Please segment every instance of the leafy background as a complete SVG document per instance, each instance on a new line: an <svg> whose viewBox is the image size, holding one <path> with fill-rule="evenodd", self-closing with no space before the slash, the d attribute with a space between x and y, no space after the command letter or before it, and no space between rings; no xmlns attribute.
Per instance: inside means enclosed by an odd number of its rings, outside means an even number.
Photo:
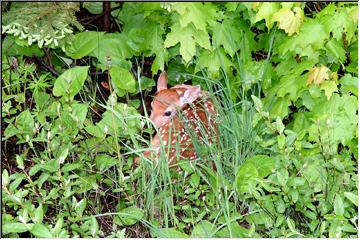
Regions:
<svg viewBox="0 0 360 240"><path fill-rule="evenodd" d="M358 147L358 47L358 7L356 3L288 3L275 2L253 3L109 3L94 2L78 3L2 3L2 148L2 235L6 237L264 237L358 237L358 182L357 169ZM182 83L199 84L205 89L215 92L224 110L221 121L224 128L221 132L224 144L212 154L218 171L214 171L206 165L183 163L179 172L144 161L136 168L132 161L149 145L149 137L154 131L142 115L147 115L158 72L167 70L170 85Z"/></svg>

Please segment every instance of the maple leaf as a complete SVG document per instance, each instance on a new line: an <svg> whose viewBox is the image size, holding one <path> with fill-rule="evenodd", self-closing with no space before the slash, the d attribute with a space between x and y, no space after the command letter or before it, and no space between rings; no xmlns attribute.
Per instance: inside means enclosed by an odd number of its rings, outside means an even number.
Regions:
<svg viewBox="0 0 360 240"><path fill-rule="evenodd" d="M209 36L206 32L198 30L191 24L183 28L178 24L176 24L171 27L171 32L167 35L164 43L164 47L167 48L174 46L178 43L180 43L180 53L185 61L185 62L189 62L196 53L196 44L206 49L211 49L210 45Z"/></svg>
<svg viewBox="0 0 360 240"><path fill-rule="evenodd" d="M324 90L325 91L325 95L329 101L333 93L337 91L338 90L337 85L335 81L325 81L320 85L320 89Z"/></svg>
<svg viewBox="0 0 360 240"><path fill-rule="evenodd" d="M181 27L185 27L189 25L187 24L193 23L196 29L197 28L198 29L206 32L206 30L207 22L215 18L217 18L216 8L209 4L199 3L200 2L196 3L174 3L172 7L174 10L178 12L180 16L179 20Z"/></svg>
<svg viewBox="0 0 360 240"><path fill-rule="evenodd" d="M234 26L233 21L229 20L230 19L226 19L221 23L217 23L219 22L214 23L213 28L213 34L212 38L213 44L214 46L219 47L222 45L227 53L232 57L233 57L236 51L240 49L240 45L238 43L240 42L241 34L240 36L240 31Z"/></svg>
<svg viewBox="0 0 360 240"><path fill-rule="evenodd" d="M322 24L320 24L317 20L307 19L307 21L302 24L300 29L300 33L292 37L285 40L279 47L279 53L284 54L289 51L293 51L300 56L308 56L309 58L317 60L319 53L315 50L324 49L324 40L328 37Z"/></svg>
<svg viewBox="0 0 360 240"><path fill-rule="evenodd" d="M329 71L330 71L326 66L322 65L319 67L315 67L311 69L308 75L307 81L307 85L311 84L313 81L315 84L319 84L328 79L329 79Z"/></svg>
<svg viewBox="0 0 360 240"><path fill-rule="evenodd" d="M274 14L272 18L272 22L279 22L279 28L283 29L290 36L294 34L295 32L298 33L301 25L304 19L304 15L302 9L298 7L294 7L294 11L293 11L289 8L283 8Z"/></svg>
<svg viewBox="0 0 360 240"><path fill-rule="evenodd" d="M219 75L220 71L219 71L222 66L228 73L230 70L231 66L233 66L233 64L222 48L216 50L212 51L205 50L201 52L200 56L198 57L197 62L195 69L195 72L199 71L204 68L208 68L207 69L212 77L217 78Z"/></svg>
<svg viewBox="0 0 360 240"><path fill-rule="evenodd" d="M255 17L255 23L264 19L266 24L266 26L268 29L268 30L272 28L274 21L272 20L273 14L279 11L279 3L273 2L266 2L262 3Z"/></svg>

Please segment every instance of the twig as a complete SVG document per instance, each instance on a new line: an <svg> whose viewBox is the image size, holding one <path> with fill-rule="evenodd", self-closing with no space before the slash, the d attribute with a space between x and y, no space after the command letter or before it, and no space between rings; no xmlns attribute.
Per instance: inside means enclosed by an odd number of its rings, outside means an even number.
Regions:
<svg viewBox="0 0 360 240"><path fill-rule="evenodd" d="M49 56L48 48L43 48L43 49L45 53L45 55L47 59L49 66L53 68L53 66L50 55Z"/></svg>
<svg viewBox="0 0 360 240"><path fill-rule="evenodd" d="M58 77L60 74L50 66L45 63L42 59L34 55L33 54L32 58L34 62L44 68L52 74L53 76Z"/></svg>
<svg viewBox="0 0 360 240"><path fill-rule="evenodd" d="M86 25L87 25L96 20L100 18L104 15L104 11L102 14L96 16L92 19L89 21L83 24ZM118 6L110 9L110 13L111 12L115 10L120 9L122 6L122 4Z"/></svg>
<svg viewBox="0 0 360 240"><path fill-rule="evenodd" d="M346 35L344 31L342 34L342 38L343 46L346 52L346 64L349 64L351 60L350 58L350 54L348 46L348 43L346 39Z"/></svg>
<svg viewBox="0 0 360 240"><path fill-rule="evenodd" d="M110 8L110 2L105 1L104 3L103 1L103 7L104 23L104 30L105 32L109 32L110 30L110 13L111 9Z"/></svg>

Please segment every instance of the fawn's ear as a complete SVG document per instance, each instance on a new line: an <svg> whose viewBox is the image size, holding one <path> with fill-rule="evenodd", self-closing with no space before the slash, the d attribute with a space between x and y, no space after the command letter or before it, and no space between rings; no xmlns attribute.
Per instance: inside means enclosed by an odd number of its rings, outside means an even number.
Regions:
<svg viewBox="0 0 360 240"><path fill-rule="evenodd" d="M186 88L184 92L180 97L180 102L182 106L186 104L194 102L200 95L201 91L201 89L199 85L195 86L193 86Z"/></svg>
<svg viewBox="0 0 360 240"><path fill-rule="evenodd" d="M162 72L159 77L157 81L157 92L161 91L162 90L167 89L167 77L166 72Z"/></svg>

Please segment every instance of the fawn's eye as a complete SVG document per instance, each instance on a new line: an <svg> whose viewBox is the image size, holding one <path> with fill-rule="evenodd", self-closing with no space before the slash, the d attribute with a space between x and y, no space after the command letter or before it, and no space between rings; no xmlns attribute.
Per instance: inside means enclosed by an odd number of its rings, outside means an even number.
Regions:
<svg viewBox="0 0 360 240"><path fill-rule="evenodd" d="M166 111L164 114L164 116L168 116L167 117L171 115L172 112L170 111Z"/></svg>

